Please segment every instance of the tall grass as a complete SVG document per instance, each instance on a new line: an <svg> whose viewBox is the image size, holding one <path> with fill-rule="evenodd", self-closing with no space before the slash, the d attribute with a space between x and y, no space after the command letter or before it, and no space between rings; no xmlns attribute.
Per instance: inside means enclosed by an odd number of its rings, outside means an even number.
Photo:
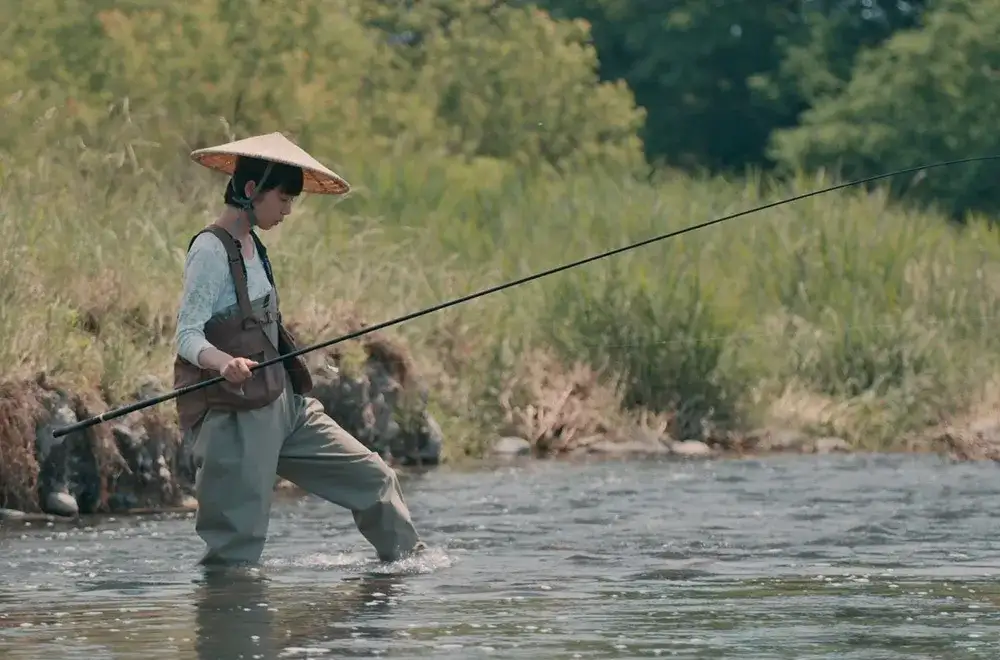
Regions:
<svg viewBox="0 0 1000 660"><path fill-rule="evenodd" d="M706 428L745 429L764 424L791 424L840 435L861 447L886 448L905 433L959 414L971 405L996 370L1000 243L985 222L958 231L940 217L891 207L880 193L838 191L704 229L411 321L391 331L412 348L454 453L475 453L502 422L498 393L530 348L550 351L566 363L581 361L623 381L622 407L668 413L675 436L698 437ZM358 193L338 204L324 197L302 199L290 221L266 235L287 315L320 334L352 308L373 323L509 279L831 182L803 178L762 193L760 183L674 178L654 184L585 173L562 179L537 179L499 167L402 158L360 163L348 175ZM43 370L82 385L98 385L111 401L126 396L147 373L169 380L174 319L186 242L218 212L225 179L177 158L128 155L112 135L102 150L52 142L49 149L7 164L0 173L0 368L9 377Z"/></svg>

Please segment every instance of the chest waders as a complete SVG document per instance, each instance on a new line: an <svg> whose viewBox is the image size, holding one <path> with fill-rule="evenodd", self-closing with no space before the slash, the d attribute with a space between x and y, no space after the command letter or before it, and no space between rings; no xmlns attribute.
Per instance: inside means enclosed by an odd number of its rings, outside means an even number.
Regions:
<svg viewBox="0 0 1000 660"><path fill-rule="evenodd" d="M226 382L178 399L178 411L187 442L192 442L196 469L196 531L208 547L201 564L258 563L266 540L276 475L323 499L350 510L360 533L371 543L382 561L392 561L423 545L412 522L394 470L330 418L317 400L303 393L312 385L303 363L291 361L258 370L240 386ZM291 341L281 324L277 290L255 301L249 300L243 258L237 241L220 226L207 228L225 244L238 304L213 316L206 326L206 339L230 354L260 361L289 352L278 348ZM178 383L203 379L202 370L179 358L174 365ZM265 251L256 236L252 234L272 287L273 279Z"/></svg>

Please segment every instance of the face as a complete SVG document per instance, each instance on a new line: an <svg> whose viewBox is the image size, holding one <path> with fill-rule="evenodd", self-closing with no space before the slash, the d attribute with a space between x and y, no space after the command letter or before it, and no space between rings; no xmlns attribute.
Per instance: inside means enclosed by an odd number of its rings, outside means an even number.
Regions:
<svg viewBox="0 0 1000 660"><path fill-rule="evenodd" d="M295 198L276 188L267 191L254 200L254 211L258 228L264 231L271 229L279 225L291 212L293 203ZM248 182L248 195L252 194L253 182Z"/></svg>

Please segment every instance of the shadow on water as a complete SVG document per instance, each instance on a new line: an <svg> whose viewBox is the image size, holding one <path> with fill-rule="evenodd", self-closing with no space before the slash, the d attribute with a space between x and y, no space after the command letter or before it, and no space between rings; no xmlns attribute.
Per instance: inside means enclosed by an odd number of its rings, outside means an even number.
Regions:
<svg viewBox="0 0 1000 660"><path fill-rule="evenodd" d="M360 637L366 638L368 645L383 639L387 647L391 632L383 626L367 624L389 613L394 603L395 593L402 583L403 576L391 574L364 574L327 587L304 588L274 585L266 576L256 572L208 570L199 582L193 595L194 609L194 649L199 660L220 660L244 658L271 658L293 654L325 654Z"/></svg>

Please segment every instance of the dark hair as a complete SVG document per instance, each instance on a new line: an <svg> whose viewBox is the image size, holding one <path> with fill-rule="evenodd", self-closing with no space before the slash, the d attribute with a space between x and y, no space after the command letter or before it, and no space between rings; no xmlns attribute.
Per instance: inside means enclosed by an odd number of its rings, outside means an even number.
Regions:
<svg viewBox="0 0 1000 660"><path fill-rule="evenodd" d="M301 194L304 183L303 170L299 167L275 162L262 187L260 182L270 161L256 158L240 156L233 175L224 192L224 201L226 205L241 208L236 198L244 198L246 182L253 180L257 185L254 194L259 194L279 187L283 193L293 196Z"/></svg>

